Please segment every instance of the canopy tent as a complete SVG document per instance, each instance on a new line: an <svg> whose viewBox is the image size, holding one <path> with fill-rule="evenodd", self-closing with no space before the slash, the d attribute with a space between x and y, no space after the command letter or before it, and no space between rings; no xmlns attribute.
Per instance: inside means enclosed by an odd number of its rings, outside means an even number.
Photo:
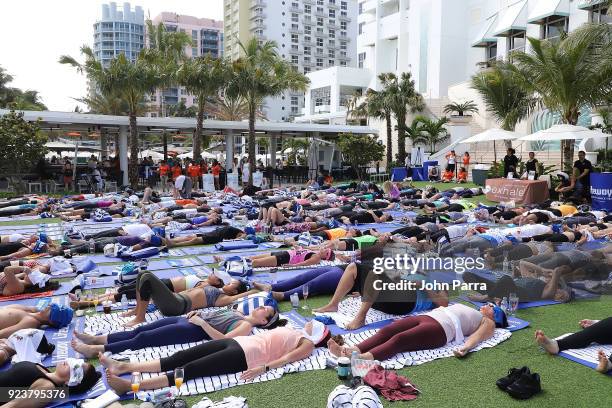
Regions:
<svg viewBox="0 0 612 408"><path fill-rule="evenodd" d="M45 143L45 147L49 150L57 152L66 152L75 150L76 144L74 143L67 143L59 141L54 141ZM95 152L100 152L103 150L98 147L86 145L78 144L78 148L80 151Z"/></svg>
<svg viewBox="0 0 612 408"><path fill-rule="evenodd" d="M495 142L501 140L515 140L521 137L521 135L515 132L505 130L497 128L492 128L463 140L461 143L473 143L486 142L493 141L494 151L494 161L497 161L496 148Z"/></svg>
<svg viewBox="0 0 612 408"><path fill-rule="evenodd" d="M201 153L201 157L205 159L216 159L215 155L206 151L202 151ZM183 159L188 158L192 158L193 156L193 151L189 151L178 155L177 158Z"/></svg>
<svg viewBox="0 0 612 408"><path fill-rule="evenodd" d="M139 152L139 157L142 158L147 158L151 156L153 160L161 160L165 157L162 153L152 150L144 150Z"/></svg>
<svg viewBox="0 0 612 408"><path fill-rule="evenodd" d="M608 137L609 135L604 133L599 130L591 130L584 127L565 124L559 124L526 136L521 137L519 140L526 141L551 141L568 140L590 138L595 138Z"/></svg>

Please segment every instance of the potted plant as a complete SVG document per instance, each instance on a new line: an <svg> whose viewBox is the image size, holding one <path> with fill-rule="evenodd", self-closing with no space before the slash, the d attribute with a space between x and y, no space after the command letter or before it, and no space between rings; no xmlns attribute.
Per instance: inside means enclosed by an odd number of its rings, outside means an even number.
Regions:
<svg viewBox="0 0 612 408"><path fill-rule="evenodd" d="M452 123L469 123L472 117L470 113L478 113L478 108L474 101L470 100L462 103L457 102L453 102L444 106L444 113L450 114L450 118Z"/></svg>

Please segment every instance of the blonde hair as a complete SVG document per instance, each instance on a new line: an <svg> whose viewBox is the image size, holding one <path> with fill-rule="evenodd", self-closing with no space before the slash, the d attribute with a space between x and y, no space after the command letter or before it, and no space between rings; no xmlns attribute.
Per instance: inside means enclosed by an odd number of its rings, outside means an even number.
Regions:
<svg viewBox="0 0 612 408"><path fill-rule="evenodd" d="M385 194L389 194L389 193L391 190L393 185L391 181L388 180L383 183L382 187Z"/></svg>

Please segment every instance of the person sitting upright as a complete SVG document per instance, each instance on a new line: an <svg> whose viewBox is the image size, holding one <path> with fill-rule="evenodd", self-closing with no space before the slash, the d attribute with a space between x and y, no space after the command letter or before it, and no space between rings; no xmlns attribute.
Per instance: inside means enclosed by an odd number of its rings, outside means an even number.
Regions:
<svg viewBox="0 0 612 408"><path fill-rule="evenodd" d="M444 172L442 178L442 182L444 183L448 183L452 182L454 178L454 174L450 167L447 167Z"/></svg>

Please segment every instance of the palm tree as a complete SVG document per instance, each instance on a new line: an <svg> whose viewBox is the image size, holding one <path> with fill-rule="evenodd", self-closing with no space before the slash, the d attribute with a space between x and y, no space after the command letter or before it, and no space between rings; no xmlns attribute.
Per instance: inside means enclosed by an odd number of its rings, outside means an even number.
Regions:
<svg viewBox="0 0 612 408"><path fill-rule="evenodd" d="M392 114L392 108L386 90L376 91L372 89L368 89L366 92L366 96L364 101L354 109L353 115L369 118L370 117L376 118L385 121L386 129L386 157L387 167L390 168L393 160L392 149L393 151Z"/></svg>
<svg viewBox="0 0 612 408"><path fill-rule="evenodd" d="M146 61L141 52L134 62L129 61L123 53L112 60L107 68L95 58L92 48L83 45L81 52L85 57L85 61L80 63L68 55L61 56L59 62L63 64L68 64L76 67L79 72L84 72L101 93L116 93L126 102L129 119L130 137L129 181L133 187L137 187L138 177L138 155L139 145L137 121L137 114L146 96L151 93L154 89L167 81L167 74L156 66Z"/></svg>
<svg viewBox="0 0 612 408"><path fill-rule="evenodd" d="M193 95L197 105L196 128L193 137L193 159L198 161L201 157L201 151L202 133L205 107L210 98L216 96L224 86L229 76L228 66L225 60L211 57L212 56L204 56L191 59L182 63L176 74L177 79L180 84L185 87L188 92Z"/></svg>
<svg viewBox="0 0 612 408"><path fill-rule="evenodd" d="M282 148L281 152L283 153L289 149L291 149L290 158L289 163L293 162L297 163L297 158L299 153L301 152L301 157L306 157L306 152L310 146L307 140L302 138L287 137L283 139Z"/></svg>
<svg viewBox="0 0 612 408"><path fill-rule="evenodd" d="M206 108L210 115L210 116L222 121L240 121L248 119L249 112L248 109L248 105L242 96L236 96L236 97L228 95L224 90L222 94L209 101ZM256 113L256 118L262 120L267 120L265 115L259 108Z"/></svg>
<svg viewBox="0 0 612 408"><path fill-rule="evenodd" d="M182 99L178 104L168 105L167 110L167 115L171 117L180 117L195 118L197 114L197 109L193 106L187 107L184 101Z"/></svg>
<svg viewBox="0 0 612 408"><path fill-rule="evenodd" d="M490 68L480 72L472 77L471 83L471 87L477 91L483 99L486 107L501 124L501 128L508 131L514 131L517 124L522 120L528 117L535 108L535 100L532 93L523 86L520 80L512 70L508 68L507 64L502 62L498 62ZM507 149L512 147L511 140L504 141ZM496 162L496 156L495 141L494 142L494 158Z"/></svg>
<svg viewBox="0 0 612 408"><path fill-rule="evenodd" d="M445 117L436 120L428 119L430 118L421 117L421 129L425 136L426 141L430 146L430 153L434 153L436 145L448 139L449 135L447 129L443 126L450 121Z"/></svg>
<svg viewBox="0 0 612 408"><path fill-rule="evenodd" d="M305 91L309 82L308 78L294 69L289 63L280 58L276 51L276 46L275 42L266 41L261 44L255 37L245 44L239 43L243 55L233 63L231 76L226 93L232 97L242 96L248 105L249 136L248 142L250 168L254 170L255 160L255 121L257 109L266 97L276 97L289 90L296 91ZM252 170L249 174L248 184L252 186Z"/></svg>
<svg viewBox="0 0 612 408"><path fill-rule="evenodd" d="M443 113L450 113L457 112L458 116L464 116L464 113L474 113L478 112L478 108L475 102L471 100L461 103L457 102L453 102L449 104L445 105Z"/></svg>
<svg viewBox="0 0 612 408"><path fill-rule="evenodd" d="M413 120L410 126L406 126L404 130L407 136L411 141L413 146L419 143L428 143L428 139L426 134L424 132L423 123L427 122L428 118L421 115L417 115Z"/></svg>
<svg viewBox="0 0 612 408"><path fill-rule="evenodd" d="M612 46L610 42L612 35L612 27L608 24L585 24L567 36L563 34L559 41L550 41L533 38L528 38L532 51L531 53L520 52L513 54L513 71L520 76L524 87L535 94L541 103L551 111L560 113L563 123L575 125L578 120L581 108L588 106L595 107L607 98L612 88ZM562 140L563 158L566 168L571 168L574 152L574 140Z"/></svg>
<svg viewBox="0 0 612 408"><path fill-rule="evenodd" d="M422 110L425 106L422 96L416 91L414 82L411 78L411 73L405 72L398 76L392 73L383 73L378 76L388 103L398 124L397 128L398 132L398 159L402 164L406 158L405 137L405 129L406 117L409 110L414 113Z"/></svg>

